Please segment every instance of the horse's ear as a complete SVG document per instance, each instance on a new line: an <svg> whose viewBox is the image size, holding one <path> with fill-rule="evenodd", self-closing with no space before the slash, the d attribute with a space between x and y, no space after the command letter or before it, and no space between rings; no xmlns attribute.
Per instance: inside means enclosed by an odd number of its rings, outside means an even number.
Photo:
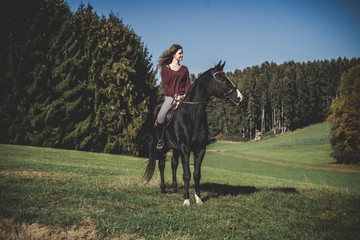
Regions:
<svg viewBox="0 0 360 240"><path fill-rule="evenodd" d="M220 71L221 69L221 59L217 65L216 65L214 69L216 70L214 71Z"/></svg>
<svg viewBox="0 0 360 240"><path fill-rule="evenodd" d="M221 69L222 71L224 67L226 63L226 62L225 60L222 66L221 65Z"/></svg>

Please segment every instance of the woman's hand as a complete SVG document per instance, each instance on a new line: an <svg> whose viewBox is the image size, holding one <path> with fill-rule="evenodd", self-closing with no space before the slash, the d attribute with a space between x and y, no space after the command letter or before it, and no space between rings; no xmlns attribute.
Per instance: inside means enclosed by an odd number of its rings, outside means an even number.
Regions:
<svg viewBox="0 0 360 240"><path fill-rule="evenodd" d="M175 93L174 98L176 101L180 101L184 99L186 95L180 95L176 94Z"/></svg>

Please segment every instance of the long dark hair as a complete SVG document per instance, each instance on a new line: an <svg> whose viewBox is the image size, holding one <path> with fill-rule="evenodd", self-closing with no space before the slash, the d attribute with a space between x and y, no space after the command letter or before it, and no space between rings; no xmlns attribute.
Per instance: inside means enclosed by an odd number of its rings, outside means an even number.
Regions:
<svg viewBox="0 0 360 240"><path fill-rule="evenodd" d="M160 70L162 66L167 65L171 63L173 59L173 55L180 49L182 49L182 48L179 44L173 44L169 49L164 52L163 53L159 58L158 65L157 63L157 68L160 68Z"/></svg>

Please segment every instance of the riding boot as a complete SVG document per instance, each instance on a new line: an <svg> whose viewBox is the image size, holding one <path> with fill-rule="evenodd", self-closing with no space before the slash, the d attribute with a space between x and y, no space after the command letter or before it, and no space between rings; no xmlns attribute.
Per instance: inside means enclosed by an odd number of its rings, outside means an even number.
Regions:
<svg viewBox="0 0 360 240"><path fill-rule="evenodd" d="M166 124L165 123L159 124L158 122L158 130L159 136L159 140L156 147L158 149L162 149L164 146L164 142L163 137L165 132L166 126Z"/></svg>

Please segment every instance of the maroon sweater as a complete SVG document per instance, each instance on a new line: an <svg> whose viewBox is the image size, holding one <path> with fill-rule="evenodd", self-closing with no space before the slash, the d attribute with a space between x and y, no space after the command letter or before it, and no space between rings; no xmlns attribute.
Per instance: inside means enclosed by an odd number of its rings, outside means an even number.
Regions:
<svg viewBox="0 0 360 240"><path fill-rule="evenodd" d="M174 71L172 70L167 66L163 66L161 72L162 85L164 89L164 92L165 96L170 96L174 98L175 93L176 94L181 95L187 94L189 90L190 86L190 81L188 68L185 66L181 66L181 67L178 71Z"/></svg>

